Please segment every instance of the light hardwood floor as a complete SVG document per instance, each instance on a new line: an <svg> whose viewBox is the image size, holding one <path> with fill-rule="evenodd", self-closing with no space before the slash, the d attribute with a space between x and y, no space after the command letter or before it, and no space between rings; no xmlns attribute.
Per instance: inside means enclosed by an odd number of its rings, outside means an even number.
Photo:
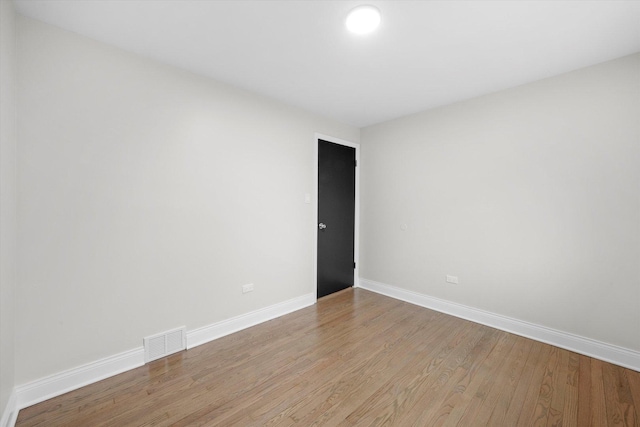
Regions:
<svg viewBox="0 0 640 427"><path fill-rule="evenodd" d="M158 361L22 410L19 414L18 426L234 426L271 425L327 426L378 425L405 426L640 426L640 373L544 344L359 289L349 289L320 300L313 306Z"/></svg>

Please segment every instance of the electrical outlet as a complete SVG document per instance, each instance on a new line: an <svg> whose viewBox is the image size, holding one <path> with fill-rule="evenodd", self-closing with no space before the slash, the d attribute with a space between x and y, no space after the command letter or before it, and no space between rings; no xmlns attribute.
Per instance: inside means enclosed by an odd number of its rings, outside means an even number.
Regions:
<svg viewBox="0 0 640 427"><path fill-rule="evenodd" d="M457 276L446 275L446 282L448 283L455 284L459 284L459 281Z"/></svg>
<svg viewBox="0 0 640 427"><path fill-rule="evenodd" d="M242 286L242 291L243 295L245 293L252 292L254 289L254 284L250 283L252 284L247 284Z"/></svg>

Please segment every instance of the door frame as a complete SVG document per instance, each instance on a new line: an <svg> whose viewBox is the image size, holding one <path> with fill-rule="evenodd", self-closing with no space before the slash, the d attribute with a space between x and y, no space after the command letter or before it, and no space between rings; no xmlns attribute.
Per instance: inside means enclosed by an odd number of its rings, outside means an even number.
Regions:
<svg viewBox="0 0 640 427"><path fill-rule="evenodd" d="M318 262L317 264L318 214L318 148L319 140L323 140L329 142L353 148L355 149L356 162L357 164L355 171L355 210L354 214L355 218L354 231L354 261L356 264L354 271L354 288L359 287L359 238L360 216L360 168L361 164L360 157L360 144L315 132L313 142L314 161L313 164L313 187L312 196L313 220L312 257L313 255L312 269L314 288L314 294L317 302L317 290L318 286L317 277Z"/></svg>

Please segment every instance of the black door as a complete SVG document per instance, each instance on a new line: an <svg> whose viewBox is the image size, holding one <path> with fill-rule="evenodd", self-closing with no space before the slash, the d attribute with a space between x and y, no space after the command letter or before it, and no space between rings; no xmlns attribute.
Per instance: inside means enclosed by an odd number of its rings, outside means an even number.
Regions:
<svg viewBox="0 0 640 427"><path fill-rule="evenodd" d="M318 210L317 293L318 298L338 291L353 286L354 280L355 184L356 153L354 148L336 144L318 139Z"/></svg>

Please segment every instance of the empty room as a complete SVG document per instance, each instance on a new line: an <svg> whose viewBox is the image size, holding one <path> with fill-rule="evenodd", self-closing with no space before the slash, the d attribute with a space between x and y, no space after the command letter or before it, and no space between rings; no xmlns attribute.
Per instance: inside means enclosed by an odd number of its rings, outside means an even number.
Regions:
<svg viewBox="0 0 640 427"><path fill-rule="evenodd" d="M533 1L129 0L0 0L0 426L509 426L640 426L640 1Z"/></svg>

